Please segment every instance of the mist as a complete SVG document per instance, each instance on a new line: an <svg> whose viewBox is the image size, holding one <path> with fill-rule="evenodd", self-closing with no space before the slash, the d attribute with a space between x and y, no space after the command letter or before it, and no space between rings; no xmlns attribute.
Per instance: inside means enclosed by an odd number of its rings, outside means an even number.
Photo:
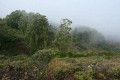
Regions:
<svg viewBox="0 0 120 80"><path fill-rule="evenodd" d="M120 9L119 11L120 5L120 0L58 0L60 1L56 0L21 0L1 0L0 5L0 18L4 18L8 13L9 15L12 11L19 10L24 10L28 12L37 12L43 15L46 15L49 20L50 24L51 23L59 24L61 19L66 18L70 19L73 22L72 27L73 28L77 26L82 25L93 28L97 30L103 34L106 38L114 40L120 41L120 22Z"/></svg>

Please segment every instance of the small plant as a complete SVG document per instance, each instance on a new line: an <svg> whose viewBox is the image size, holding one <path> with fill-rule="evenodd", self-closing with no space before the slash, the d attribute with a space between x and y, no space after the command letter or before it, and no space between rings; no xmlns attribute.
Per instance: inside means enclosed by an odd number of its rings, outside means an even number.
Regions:
<svg viewBox="0 0 120 80"><path fill-rule="evenodd" d="M92 76L93 71L92 68L87 69L89 70L83 71L79 71L74 74L75 77L80 80L93 80L93 74Z"/></svg>

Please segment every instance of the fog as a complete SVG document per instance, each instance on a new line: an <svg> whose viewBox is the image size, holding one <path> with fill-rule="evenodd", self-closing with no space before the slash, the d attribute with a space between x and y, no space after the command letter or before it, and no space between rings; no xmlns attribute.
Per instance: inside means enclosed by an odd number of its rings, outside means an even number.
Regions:
<svg viewBox="0 0 120 80"><path fill-rule="evenodd" d="M59 24L61 19L66 18L70 19L73 23L72 26L76 26L80 25L94 28L95 29L96 29L107 37L110 38L114 38L118 40L120 40L120 5L120 0L1 0L0 3L0 17L3 18L8 14L9 14L13 11L18 10L25 10L27 12L37 12L41 14L46 15L50 22L52 23Z"/></svg>

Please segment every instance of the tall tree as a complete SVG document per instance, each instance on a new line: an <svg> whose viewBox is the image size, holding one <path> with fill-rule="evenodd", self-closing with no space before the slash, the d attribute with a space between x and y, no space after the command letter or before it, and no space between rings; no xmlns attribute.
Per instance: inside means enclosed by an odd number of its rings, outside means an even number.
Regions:
<svg viewBox="0 0 120 80"><path fill-rule="evenodd" d="M29 17L28 13L24 12L23 15L22 17L21 15L18 25L18 27L23 34L24 35L25 35L28 24L28 17Z"/></svg>
<svg viewBox="0 0 120 80"><path fill-rule="evenodd" d="M105 42L105 39L103 35L94 29L86 27L80 27L80 26L76 28L73 30L73 36L74 42L77 44L75 45L79 47L79 49L84 49L82 50L86 49L89 49L95 46L100 43Z"/></svg>
<svg viewBox="0 0 120 80"><path fill-rule="evenodd" d="M54 43L55 47L56 47L60 50L64 52L67 52L69 47L71 44L72 39L71 36L70 32L71 30L70 26L72 23L73 22L68 19L63 19L61 24L59 28L59 30L56 36L55 35L55 39L53 43Z"/></svg>
<svg viewBox="0 0 120 80"><path fill-rule="evenodd" d="M47 42L48 28L48 21L46 17L46 16L41 15L37 13L38 14L30 13L29 14L28 21L28 25L26 31L26 37L29 43L32 47L33 51L36 51L34 50L45 48L47 46Z"/></svg>
<svg viewBox="0 0 120 80"><path fill-rule="evenodd" d="M26 12L24 11L17 10L13 12L9 15L8 14L6 18L5 19L7 27L8 26L12 28L18 29L20 18L24 15L22 14Z"/></svg>

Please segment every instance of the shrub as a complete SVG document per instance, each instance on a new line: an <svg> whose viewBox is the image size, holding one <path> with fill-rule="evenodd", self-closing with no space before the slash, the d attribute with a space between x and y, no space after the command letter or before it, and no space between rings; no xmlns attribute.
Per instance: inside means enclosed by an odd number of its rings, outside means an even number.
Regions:
<svg viewBox="0 0 120 80"><path fill-rule="evenodd" d="M51 60L51 58L52 60L54 56L54 52L51 50L40 50L36 52L32 57L32 58L34 61L34 62L37 66L39 70L38 76L37 79L42 79L44 77L45 71L48 65L48 64Z"/></svg>
<svg viewBox="0 0 120 80"><path fill-rule="evenodd" d="M92 68L87 69L89 70L84 71L80 71L75 73L74 76L79 80L93 80L93 76L92 75L93 71Z"/></svg>

